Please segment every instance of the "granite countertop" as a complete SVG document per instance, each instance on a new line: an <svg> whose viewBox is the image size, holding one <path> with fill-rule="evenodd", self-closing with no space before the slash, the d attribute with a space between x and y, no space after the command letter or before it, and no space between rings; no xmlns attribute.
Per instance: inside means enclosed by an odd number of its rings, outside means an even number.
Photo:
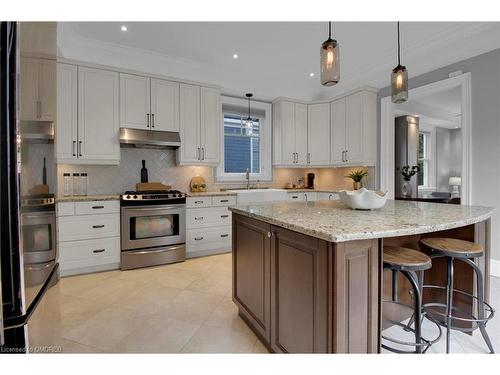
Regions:
<svg viewBox="0 0 500 375"><path fill-rule="evenodd" d="M55 203L70 202L94 201L103 201L116 200L120 200L120 195L89 195L85 196L66 196L56 197L55 201L57 202Z"/></svg>
<svg viewBox="0 0 500 375"><path fill-rule="evenodd" d="M483 221L491 217L494 208L474 206L451 205L437 203L397 201L388 200L386 206L380 210L366 211L353 210L339 201L293 202L286 202L262 205L249 205L233 206L229 208L233 212L331 242L342 242L356 240L403 236L444 230L472 224Z"/></svg>

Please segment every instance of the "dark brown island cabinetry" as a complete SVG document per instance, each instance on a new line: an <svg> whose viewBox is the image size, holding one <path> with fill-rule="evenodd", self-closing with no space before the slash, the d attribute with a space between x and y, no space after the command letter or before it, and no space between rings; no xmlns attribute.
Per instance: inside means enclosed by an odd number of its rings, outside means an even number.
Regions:
<svg viewBox="0 0 500 375"><path fill-rule="evenodd" d="M362 240L335 244L233 213L233 300L238 306L240 315L271 351L279 353L374 353L378 352L379 312L379 281L380 263L377 240Z"/></svg>

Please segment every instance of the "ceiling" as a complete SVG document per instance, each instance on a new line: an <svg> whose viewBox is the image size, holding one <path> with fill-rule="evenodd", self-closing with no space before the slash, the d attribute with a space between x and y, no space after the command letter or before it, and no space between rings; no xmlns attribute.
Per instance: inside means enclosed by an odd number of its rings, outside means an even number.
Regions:
<svg viewBox="0 0 500 375"><path fill-rule="evenodd" d="M226 95L243 96L247 92L253 92L257 99L269 101L279 96L285 96L304 100L330 98L361 86L384 87L388 85L390 71L396 64L396 22L333 22L333 37L340 42L341 78L339 85L324 88L319 82L319 47L327 37L327 22L122 22L63 22L58 24L58 45L60 55L65 57L220 85ZM402 63L407 66L410 78L435 69L500 47L500 23L460 22L402 22L401 26L402 48ZM125 24L128 30L124 32L119 28ZM238 59L232 57L236 52Z"/></svg>

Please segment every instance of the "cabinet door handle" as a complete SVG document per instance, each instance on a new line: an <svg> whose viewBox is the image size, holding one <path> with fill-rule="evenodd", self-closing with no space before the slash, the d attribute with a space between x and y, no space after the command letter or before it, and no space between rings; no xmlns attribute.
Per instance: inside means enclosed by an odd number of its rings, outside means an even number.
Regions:
<svg viewBox="0 0 500 375"><path fill-rule="evenodd" d="M95 229L103 228L106 226L104 225L93 225L92 227Z"/></svg>
<svg viewBox="0 0 500 375"><path fill-rule="evenodd" d="M198 220L203 220L203 217L196 217L193 219Z"/></svg>
<svg viewBox="0 0 500 375"><path fill-rule="evenodd" d="M198 146L197 151L197 159L200 160L201 160L200 146L199 148Z"/></svg>
<svg viewBox="0 0 500 375"><path fill-rule="evenodd" d="M81 139L78 143L78 156L81 157L82 155L82 143Z"/></svg>
<svg viewBox="0 0 500 375"><path fill-rule="evenodd" d="M201 149L202 153L201 160L205 160L205 150L203 146Z"/></svg>
<svg viewBox="0 0 500 375"><path fill-rule="evenodd" d="M348 153L348 150L346 150L345 153L345 162L348 162L348 155L347 157Z"/></svg>
<svg viewBox="0 0 500 375"><path fill-rule="evenodd" d="M151 114L151 127L154 128L154 121L155 123L154 118L154 114Z"/></svg>
<svg viewBox="0 0 500 375"><path fill-rule="evenodd" d="M72 151L72 155L75 156L76 156L76 141L73 141Z"/></svg>
<svg viewBox="0 0 500 375"><path fill-rule="evenodd" d="M197 204L201 204L205 201L196 201L193 203Z"/></svg>
<svg viewBox="0 0 500 375"><path fill-rule="evenodd" d="M100 206L92 206L92 209L102 209L105 207L102 205L98 205Z"/></svg>
<svg viewBox="0 0 500 375"><path fill-rule="evenodd" d="M149 118L150 114L148 112L146 115L147 123L148 124L146 124L149 129L150 126L150 116Z"/></svg>
<svg viewBox="0 0 500 375"><path fill-rule="evenodd" d="M229 234L221 234L220 237L224 238L229 236Z"/></svg>
<svg viewBox="0 0 500 375"><path fill-rule="evenodd" d="M298 196L291 196L292 199L298 199Z"/></svg>
<svg viewBox="0 0 500 375"><path fill-rule="evenodd" d="M345 162L346 161L345 156L345 151L342 151L342 162Z"/></svg>
<svg viewBox="0 0 500 375"><path fill-rule="evenodd" d="M105 249L97 249L92 251L94 252L92 253L101 253L105 251Z"/></svg>
<svg viewBox="0 0 500 375"><path fill-rule="evenodd" d="M198 241L203 240L203 237L195 237L195 240Z"/></svg>
<svg viewBox="0 0 500 375"><path fill-rule="evenodd" d="M41 117L41 101L37 101L36 104L36 116L39 120Z"/></svg>
<svg viewBox="0 0 500 375"><path fill-rule="evenodd" d="M220 200L221 203L225 203L229 202L229 200L225 199Z"/></svg>
<svg viewBox="0 0 500 375"><path fill-rule="evenodd" d="M222 215L219 217L223 218L227 218L230 216L226 214L227 215Z"/></svg>
<svg viewBox="0 0 500 375"><path fill-rule="evenodd" d="M310 153L307 153L307 163L310 164Z"/></svg>

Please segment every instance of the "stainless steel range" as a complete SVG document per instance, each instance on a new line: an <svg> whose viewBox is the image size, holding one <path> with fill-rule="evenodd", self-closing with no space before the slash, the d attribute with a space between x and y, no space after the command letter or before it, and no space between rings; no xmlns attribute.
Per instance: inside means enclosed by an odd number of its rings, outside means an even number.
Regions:
<svg viewBox="0 0 500 375"><path fill-rule="evenodd" d="M186 194L173 190L166 191L127 191L121 197L121 270L185 261L185 208Z"/></svg>

